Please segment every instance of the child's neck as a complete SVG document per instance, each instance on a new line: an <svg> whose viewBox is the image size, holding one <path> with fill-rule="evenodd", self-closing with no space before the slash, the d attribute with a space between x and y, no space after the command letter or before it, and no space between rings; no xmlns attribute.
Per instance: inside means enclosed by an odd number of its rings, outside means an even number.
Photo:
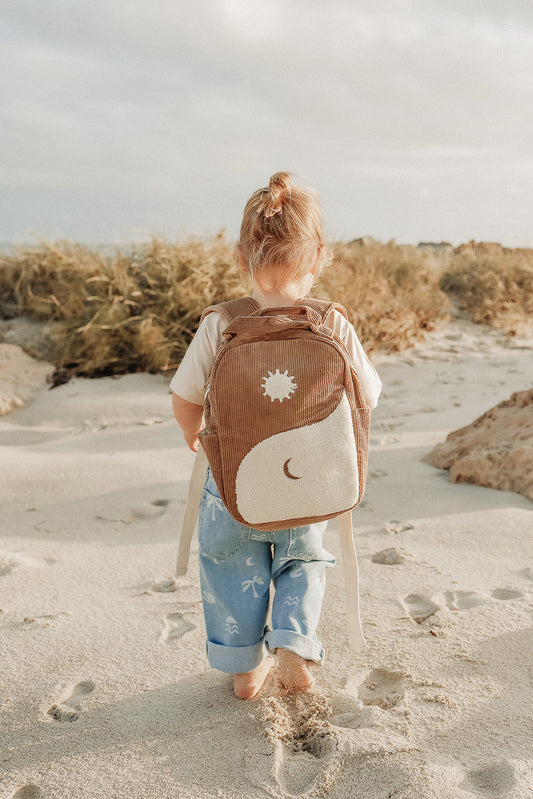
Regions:
<svg viewBox="0 0 533 799"><path fill-rule="evenodd" d="M259 304L262 307L280 307L293 305L299 300L306 296L311 287L306 284L305 285L299 284L291 284L286 286L283 293L277 292L262 292L259 288L255 287L252 296Z"/></svg>

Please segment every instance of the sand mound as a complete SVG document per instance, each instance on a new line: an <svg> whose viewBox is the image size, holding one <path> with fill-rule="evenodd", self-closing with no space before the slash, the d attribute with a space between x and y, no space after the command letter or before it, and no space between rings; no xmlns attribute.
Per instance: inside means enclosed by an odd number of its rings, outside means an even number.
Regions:
<svg viewBox="0 0 533 799"><path fill-rule="evenodd" d="M498 404L470 424L449 434L445 442L438 444L425 459L438 468L449 469L451 482L467 482L489 487L521 493L533 502L533 389L513 393L509 399Z"/></svg>
<svg viewBox="0 0 533 799"><path fill-rule="evenodd" d="M46 385L46 377L52 372L54 367L50 363L37 361L26 354L20 347L13 344L1 343L0 348L0 415L4 415L15 409L24 406L31 398L36 390Z"/></svg>

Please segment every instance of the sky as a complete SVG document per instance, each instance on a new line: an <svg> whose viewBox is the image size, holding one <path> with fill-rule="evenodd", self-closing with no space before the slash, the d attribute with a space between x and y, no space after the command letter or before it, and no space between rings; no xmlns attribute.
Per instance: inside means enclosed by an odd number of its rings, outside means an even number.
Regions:
<svg viewBox="0 0 533 799"><path fill-rule="evenodd" d="M81 242L122 244L161 235L174 239L189 235L208 236L224 229L236 239L245 202L275 171L291 171L319 193L328 240L350 240L364 235L406 243L447 240L455 244L472 239L503 242L506 246L533 246L533 1L517 0L175 0L0 0L0 241L30 241L68 238Z"/></svg>

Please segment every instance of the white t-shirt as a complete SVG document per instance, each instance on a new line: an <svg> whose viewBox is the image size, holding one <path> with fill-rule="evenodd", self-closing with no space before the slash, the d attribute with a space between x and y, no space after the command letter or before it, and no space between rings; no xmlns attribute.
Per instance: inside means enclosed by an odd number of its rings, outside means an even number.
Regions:
<svg viewBox="0 0 533 799"><path fill-rule="evenodd" d="M184 399L192 403L203 405L203 401L208 373L218 348L224 339L223 332L228 323L220 314L213 312L208 314L200 325L170 384L171 390ZM324 322L332 329L344 343L352 361L360 382L361 389L368 407L372 408L376 407L382 385L380 378L365 352L353 327L342 314L334 309Z"/></svg>

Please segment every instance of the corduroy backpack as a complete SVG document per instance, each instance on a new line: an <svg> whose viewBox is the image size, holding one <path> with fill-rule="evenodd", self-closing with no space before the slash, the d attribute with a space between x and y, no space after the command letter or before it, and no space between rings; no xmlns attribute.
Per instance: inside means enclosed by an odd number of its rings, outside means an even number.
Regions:
<svg viewBox="0 0 533 799"><path fill-rule="evenodd" d="M207 308L202 317L217 311L228 323L209 373L204 398L204 428L198 437L222 499L230 514L243 525L263 531L281 530L339 517L343 555L350 636L357 651L365 647L359 616L357 567L350 511L361 502L366 481L370 420L370 409L365 405L356 370L342 341L323 323L334 309L346 316L345 308L334 303L307 298L292 306L262 309L253 298L247 297ZM177 574L184 574L184 552L189 550L206 463L199 451L191 482L180 543Z"/></svg>

